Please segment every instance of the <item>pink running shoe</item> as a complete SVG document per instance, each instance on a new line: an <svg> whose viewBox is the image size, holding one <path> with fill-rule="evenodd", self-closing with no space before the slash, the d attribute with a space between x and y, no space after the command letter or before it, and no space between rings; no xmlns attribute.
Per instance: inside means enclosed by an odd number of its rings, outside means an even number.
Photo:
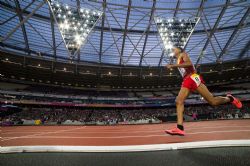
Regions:
<svg viewBox="0 0 250 166"><path fill-rule="evenodd" d="M241 107L242 109L242 104L240 100L234 97L230 94L227 94L227 97L232 97L233 99L233 101L231 103L235 106L240 109Z"/></svg>
<svg viewBox="0 0 250 166"><path fill-rule="evenodd" d="M175 135L184 136L185 134L185 132L184 131L179 129L179 128L176 127L170 130L165 130L166 133L171 135Z"/></svg>

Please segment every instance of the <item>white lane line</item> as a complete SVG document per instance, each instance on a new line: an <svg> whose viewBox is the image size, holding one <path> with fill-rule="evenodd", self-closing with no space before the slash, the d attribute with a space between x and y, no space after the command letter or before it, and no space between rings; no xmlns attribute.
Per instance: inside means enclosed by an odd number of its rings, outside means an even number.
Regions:
<svg viewBox="0 0 250 166"><path fill-rule="evenodd" d="M136 131L130 130L112 131L86 131L82 130L84 131L74 132L70 132L72 131L67 132L67 131L64 133L73 133L71 134L76 133L98 133L96 134L103 133L149 133L160 132L164 132L164 130L140 130ZM188 128L184 131L189 131L197 129L212 129L229 128L250 128L250 126L217 126L215 127L198 127L192 128ZM1 134L5 134L20 133L49 133L47 132L37 132L39 131L29 132L31 131L27 132L23 131L24 132L18 132L12 131L14 132L5 132Z"/></svg>
<svg viewBox="0 0 250 166"><path fill-rule="evenodd" d="M14 146L0 147L0 152L3 153L10 153L31 152L132 152L151 151L170 150L191 149L198 148L231 147L243 147L250 146L250 140L248 139L246 140L226 140L206 141L188 142L182 143L160 144L139 145L119 146Z"/></svg>
<svg viewBox="0 0 250 166"><path fill-rule="evenodd" d="M140 138L157 137L169 137L167 136L174 137L166 134L157 134L155 135L150 135L136 136L132 135L130 136L114 136L100 137L86 136L82 137L82 136L77 137L73 136L43 136L39 137L35 136L31 136L15 137L3 137L7 139L3 139L6 140L11 140L11 138L18 139L114 139L131 138ZM228 131L217 131L201 132L187 133L187 137L189 135L206 134L219 133L223 133L246 132L250 132L250 130L232 130ZM185 136L183 137L178 137L184 139L185 137Z"/></svg>
<svg viewBox="0 0 250 166"><path fill-rule="evenodd" d="M40 136L48 134L61 133L68 131L72 131L84 128L87 126L82 126L82 127L65 130L62 130L50 132L46 132L42 133L29 135L17 137L11 137L6 139L5 140L3 136L3 139L0 141L6 141L16 139L29 137L36 136Z"/></svg>

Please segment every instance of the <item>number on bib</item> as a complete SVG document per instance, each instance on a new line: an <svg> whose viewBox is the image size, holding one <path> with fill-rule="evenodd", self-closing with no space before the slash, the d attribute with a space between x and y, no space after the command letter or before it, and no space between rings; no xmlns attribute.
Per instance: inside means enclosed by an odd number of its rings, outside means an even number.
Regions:
<svg viewBox="0 0 250 166"><path fill-rule="evenodd" d="M191 79L196 83L197 87L201 84L200 76L197 74L193 74L192 76L191 74Z"/></svg>

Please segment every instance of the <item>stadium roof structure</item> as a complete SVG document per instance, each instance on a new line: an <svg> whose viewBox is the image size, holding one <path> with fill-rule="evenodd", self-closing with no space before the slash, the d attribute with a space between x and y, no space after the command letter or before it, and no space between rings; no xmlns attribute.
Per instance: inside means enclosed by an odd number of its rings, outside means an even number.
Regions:
<svg viewBox="0 0 250 166"><path fill-rule="evenodd" d="M249 57L250 35L250 2L246 0L222 0L218 1L212 0L178 0L174 1L170 0L99 0L61 0L61 2L77 8L86 8L103 12L102 16L88 37L86 44L80 50L77 57L73 63L77 63L86 62L96 64L106 64L122 66L129 66L142 67L146 66L155 67L161 67L168 63L168 55L164 51L159 35L154 17L173 18L178 18L183 19L193 17L200 17L200 20L196 26L185 48L194 63L199 64L221 62ZM5 0L0 0L0 49L10 51L29 56L41 56L48 59L69 62L68 52L64 44L57 25L54 20L48 4L48 0L24 0L20 1L16 0L11 1Z"/></svg>

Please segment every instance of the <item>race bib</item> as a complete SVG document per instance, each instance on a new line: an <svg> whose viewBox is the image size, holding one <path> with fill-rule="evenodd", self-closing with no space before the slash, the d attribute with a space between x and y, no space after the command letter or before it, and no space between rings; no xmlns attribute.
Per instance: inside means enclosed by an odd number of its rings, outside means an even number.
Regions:
<svg viewBox="0 0 250 166"><path fill-rule="evenodd" d="M196 83L197 87L201 84L201 80L199 75L197 74L192 74L191 77L192 80Z"/></svg>

